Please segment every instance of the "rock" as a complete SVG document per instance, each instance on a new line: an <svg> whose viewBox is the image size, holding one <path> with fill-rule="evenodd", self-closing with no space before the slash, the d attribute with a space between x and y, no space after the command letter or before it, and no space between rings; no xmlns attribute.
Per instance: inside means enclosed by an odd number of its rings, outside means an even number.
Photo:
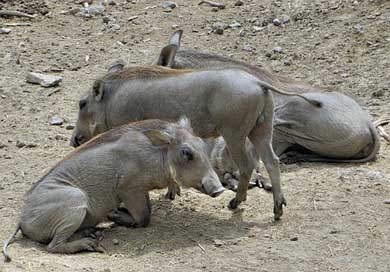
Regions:
<svg viewBox="0 0 390 272"><path fill-rule="evenodd" d="M58 86L60 82L61 82L63 78L59 76L50 75L46 74L31 72L27 75L26 80L27 82L35 84L39 84L44 87L51 87Z"/></svg>
<svg viewBox="0 0 390 272"><path fill-rule="evenodd" d="M242 6L244 4L243 1L239 0L235 2L234 5L235 6Z"/></svg>
<svg viewBox="0 0 390 272"><path fill-rule="evenodd" d="M328 233L332 234L336 234L340 232L337 230L332 230Z"/></svg>
<svg viewBox="0 0 390 272"><path fill-rule="evenodd" d="M11 29L7 28L0 28L0 34L9 34L11 31Z"/></svg>
<svg viewBox="0 0 390 272"><path fill-rule="evenodd" d="M246 44L246 46L245 44L242 50L247 52L251 52L255 50L256 50L256 48L250 45Z"/></svg>
<svg viewBox="0 0 390 272"><path fill-rule="evenodd" d="M382 202L385 204L390 204L390 199L387 199Z"/></svg>
<svg viewBox="0 0 390 272"><path fill-rule="evenodd" d="M113 239L112 242L114 245L119 245L119 240L117 239Z"/></svg>
<svg viewBox="0 0 390 272"><path fill-rule="evenodd" d="M136 15L134 16L132 16L128 18L128 22L134 21L134 20L138 18L138 16Z"/></svg>
<svg viewBox="0 0 390 272"><path fill-rule="evenodd" d="M283 53L283 51L282 47L276 46L278 47L274 47L273 50L273 52L278 53Z"/></svg>
<svg viewBox="0 0 390 272"><path fill-rule="evenodd" d="M99 4L95 5L91 5L87 7L82 8L80 9L81 15L85 17L89 17L97 15L101 15L104 13L105 9L105 8L102 4Z"/></svg>
<svg viewBox="0 0 390 272"><path fill-rule="evenodd" d="M220 247L225 244L225 242L221 240L217 239L214 240L214 244L216 247Z"/></svg>
<svg viewBox="0 0 390 272"><path fill-rule="evenodd" d="M236 28L240 28L241 26L242 25L238 22L237 21L233 21L230 25L229 23L229 28L234 28L232 29Z"/></svg>
<svg viewBox="0 0 390 272"><path fill-rule="evenodd" d="M292 65L291 64L290 60L286 59L283 61L284 66L285 65L288 66Z"/></svg>
<svg viewBox="0 0 390 272"><path fill-rule="evenodd" d="M354 26L354 29L356 34L360 34L364 33L364 29L362 25L358 24Z"/></svg>
<svg viewBox="0 0 390 272"><path fill-rule="evenodd" d="M281 20L283 24L286 24L290 22L290 17L286 15L285 14L282 18L282 20Z"/></svg>
<svg viewBox="0 0 390 272"><path fill-rule="evenodd" d="M28 148L34 148L38 146L36 143L29 143L25 146Z"/></svg>
<svg viewBox="0 0 390 272"><path fill-rule="evenodd" d="M174 2L170 1L166 1L162 3L163 10L164 9L171 10L177 7L177 4Z"/></svg>
<svg viewBox="0 0 390 272"><path fill-rule="evenodd" d="M295 236L291 238L290 237L290 241L298 241L298 237L296 236Z"/></svg>
<svg viewBox="0 0 390 272"><path fill-rule="evenodd" d="M69 124L64 128L67 130L72 130L76 127L72 124Z"/></svg>
<svg viewBox="0 0 390 272"><path fill-rule="evenodd" d="M272 23L276 26L280 26L281 25L281 21L279 19L275 18L276 19L273 19Z"/></svg>
<svg viewBox="0 0 390 272"><path fill-rule="evenodd" d="M27 145L23 142L19 140L17 140L15 145L17 146L15 147L21 148L26 146Z"/></svg>
<svg viewBox="0 0 390 272"><path fill-rule="evenodd" d="M51 124L49 125L58 126L63 124L63 119L57 116L53 116L50 120L49 122Z"/></svg>
<svg viewBox="0 0 390 272"><path fill-rule="evenodd" d="M225 24L218 22L216 24L215 22L212 26L212 31L217 34L219 35L223 35L225 27Z"/></svg>

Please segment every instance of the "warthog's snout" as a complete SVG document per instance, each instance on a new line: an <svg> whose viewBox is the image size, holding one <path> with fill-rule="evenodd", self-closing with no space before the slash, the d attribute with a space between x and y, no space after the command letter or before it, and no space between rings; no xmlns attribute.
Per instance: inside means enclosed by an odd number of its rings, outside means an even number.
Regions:
<svg viewBox="0 0 390 272"><path fill-rule="evenodd" d="M71 146L76 148L77 147L81 145L83 140L83 136L81 135L72 135L70 142L70 144Z"/></svg>
<svg viewBox="0 0 390 272"><path fill-rule="evenodd" d="M215 197L219 196L220 194L224 192L225 188L222 185L216 173L214 171L213 173L209 175L202 179L201 191L206 194L214 198Z"/></svg>

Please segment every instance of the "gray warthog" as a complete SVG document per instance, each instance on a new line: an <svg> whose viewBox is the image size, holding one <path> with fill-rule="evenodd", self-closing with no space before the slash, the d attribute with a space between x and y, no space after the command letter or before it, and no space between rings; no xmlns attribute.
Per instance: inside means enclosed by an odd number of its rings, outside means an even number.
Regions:
<svg viewBox="0 0 390 272"><path fill-rule="evenodd" d="M190 120L196 134L203 138L210 137L223 136L233 160L240 171L240 179L236 196L229 203L230 209L235 209L241 202L246 200L248 183L254 166L245 149L245 143L247 136L251 140L262 159L269 174L273 189L275 219L279 219L283 213L282 207L286 202L280 187L280 180L279 161L272 148L272 125L274 112L272 94L269 90L280 91L241 70L196 71L171 69L155 66L141 66L123 69L118 69L113 66L113 70L94 82L92 89L79 103L80 108L77 124L71 141L74 146L84 142L94 136L113 127L132 121L156 118L174 120L185 114ZM304 98L314 107L320 107L319 102Z"/></svg>
<svg viewBox="0 0 390 272"><path fill-rule="evenodd" d="M338 92L322 93L320 88L316 88L308 85L295 82L285 77L274 75L259 67L217 55L190 50L179 50L182 31L178 30L172 35L168 45L163 48L155 64L177 69L241 69L270 84L284 90L299 93L306 97L319 101L322 105L321 109L313 107L297 97L275 95L275 103L273 145L275 152L284 161L289 162L304 161L361 163L374 159L380 147L380 140L370 115L366 112L351 98ZM312 153L303 153L290 152L280 156L293 146L303 147Z"/></svg>
<svg viewBox="0 0 390 272"><path fill-rule="evenodd" d="M149 196L149 190L164 188L177 181L181 185L195 188L213 197L222 193L224 189L210 163L203 140L193 135L188 119L181 119L177 124L159 120L149 120L122 126L97 136L72 152L56 165L27 192L17 229L4 246L3 253L7 261L11 260L6 251L7 246L19 230L30 239L48 244L47 251L58 253L74 253L80 251L101 251L98 240L88 237L98 223L108 218L119 224L134 227L143 227L149 224L151 210ZM122 203L125 211L116 209Z"/></svg>

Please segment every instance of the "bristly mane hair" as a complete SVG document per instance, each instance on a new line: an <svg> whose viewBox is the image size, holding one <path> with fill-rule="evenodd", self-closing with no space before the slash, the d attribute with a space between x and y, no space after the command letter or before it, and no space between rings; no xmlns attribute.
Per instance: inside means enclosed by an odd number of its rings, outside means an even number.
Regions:
<svg viewBox="0 0 390 272"><path fill-rule="evenodd" d="M194 70L185 69L181 70L175 69L171 69L166 67L158 66L137 66L135 67L128 67L111 73L107 73L101 80L103 81L120 80L125 80L140 79L144 78L146 79L166 77L171 77L177 75L188 73L192 72Z"/></svg>

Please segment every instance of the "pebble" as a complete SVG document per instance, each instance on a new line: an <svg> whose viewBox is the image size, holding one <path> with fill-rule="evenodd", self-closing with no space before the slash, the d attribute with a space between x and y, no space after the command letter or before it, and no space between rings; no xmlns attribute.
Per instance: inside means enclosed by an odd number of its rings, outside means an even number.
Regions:
<svg viewBox="0 0 390 272"><path fill-rule="evenodd" d="M7 28L0 28L0 34L9 34L11 31L11 29Z"/></svg>
<svg viewBox="0 0 390 272"><path fill-rule="evenodd" d="M290 17L286 15L285 14L282 18L282 23L285 24L289 23L290 21Z"/></svg>
<svg viewBox="0 0 390 272"><path fill-rule="evenodd" d="M337 230L332 230L328 233L332 234L336 234L340 232Z"/></svg>
<svg viewBox="0 0 390 272"><path fill-rule="evenodd" d="M72 130L76 127L72 124L69 124L64 128L67 130Z"/></svg>
<svg viewBox="0 0 390 272"><path fill-rule="evenodd" d="M21 148L26 146L27 145L23 142L19 140L17 140L15 145L17 146L15 147Z"/></svg>
<svg viewBox="0 0 390 272"><path fill-rule="evenodd" d="M175 2L169 1L164 1L162 5L163 9L173 9L177 7L177 4Z"/></svg>
<svg viewBox="0 0 390 272"><path fill-rule="evenodd" d="M390 199L387 199L382 202L385 204L390 204Z"/></svg>
<svg viewBox="0 0 390 272"><path fill-rule="evenodd" d="M58 126L63 124L63 119L57 116L53 116L50 120L49 122L51 126L52 125L55 126L55 125Z"/></svg>
<svg viewBox="0 0 390 272"><path fill-rule="evenodd" d="M298 241L298 237L296 236L295 236L291 238L290 237L290 241Z"/></svg>
<svg viewBox="0 0 390 272"><path fill-rule="evenodd" d="M136 15L134 16L132 16L128 18L128 22L132 21L138 18L138 16Z"/></svg>
<svg viewBox="0 0 390 272"><path fill-rule="evenodd" d="M272 21L275 26L280 26L281 25L281 21L279 19L275 18L276 19L272 19L274 20Z"/></svg>
<svg viewBox="0 0 390 272"><path fill-rule="evenodd" d="M276 46L278 47L274 47L273 50L273 52L278 53L283 53L283 51L282 47Z"/></svg>
<svg viewBox="0 0 390 272"><path fill-rule="evenodd" d="M113 239L112 242L114 245L119 245L119 240L117 239Z"/></svg>
<svg viewBox="0 0 390 272"><path fill-rule="evenodd" d="M283 61L284 66L285 65L288 66L292 65L291 64L290 60L286 59Z"/></svg>
<svg viewBox="0 0 390 272"><path fill-rule="evenodd" d="M214 240L214 244L216 247L220 247L225 244L224 241L217 239Z"/></svg>
<svg viewBox="0 0 390 272"><path fill-rule="evenodd" d="M241 26L241 24L239 22L235 21L233 21L230 25L229 23L229 27L234 29L235 28L240 28Z"/></svg>
<svg viewBox="0 0 390 272"><path fill-rule="evenodd" d="M26 80L28 83L39 84L43 87L51 87L58 86L59 84L63 79L62 77L58 76L51 75L39 73L31 72L27 74L26 79Z"/></svg>
<svg viewBox="0 0 390 272"><path fill-rule="evenodd" d="M226 26L222 23L216 22L218 23L214 23L212 26L212 28L213 32L219 35L223 35L225 27Z"/></svg>
<svg viewBox="0 0 390 272"><path fill-rule="evenodd" d="M354 26L355 32L356 34L360 34L364 33L364 29L362 25L358 24Z"/></svg>
<svg viewBox="0 0 390 272"><path fill-rule="evenodd" d="M235 2L234 5L235 6L241 6L245 3L243 1L239 0Z"/></svg>
<svg viewBox="0 0 390 272"><path fill-rule="evenodd" d="M251 52L255 50L255 47L254 47L250 45L246 44L246 46L245 44L242 50L247 52Z"/></svg>

